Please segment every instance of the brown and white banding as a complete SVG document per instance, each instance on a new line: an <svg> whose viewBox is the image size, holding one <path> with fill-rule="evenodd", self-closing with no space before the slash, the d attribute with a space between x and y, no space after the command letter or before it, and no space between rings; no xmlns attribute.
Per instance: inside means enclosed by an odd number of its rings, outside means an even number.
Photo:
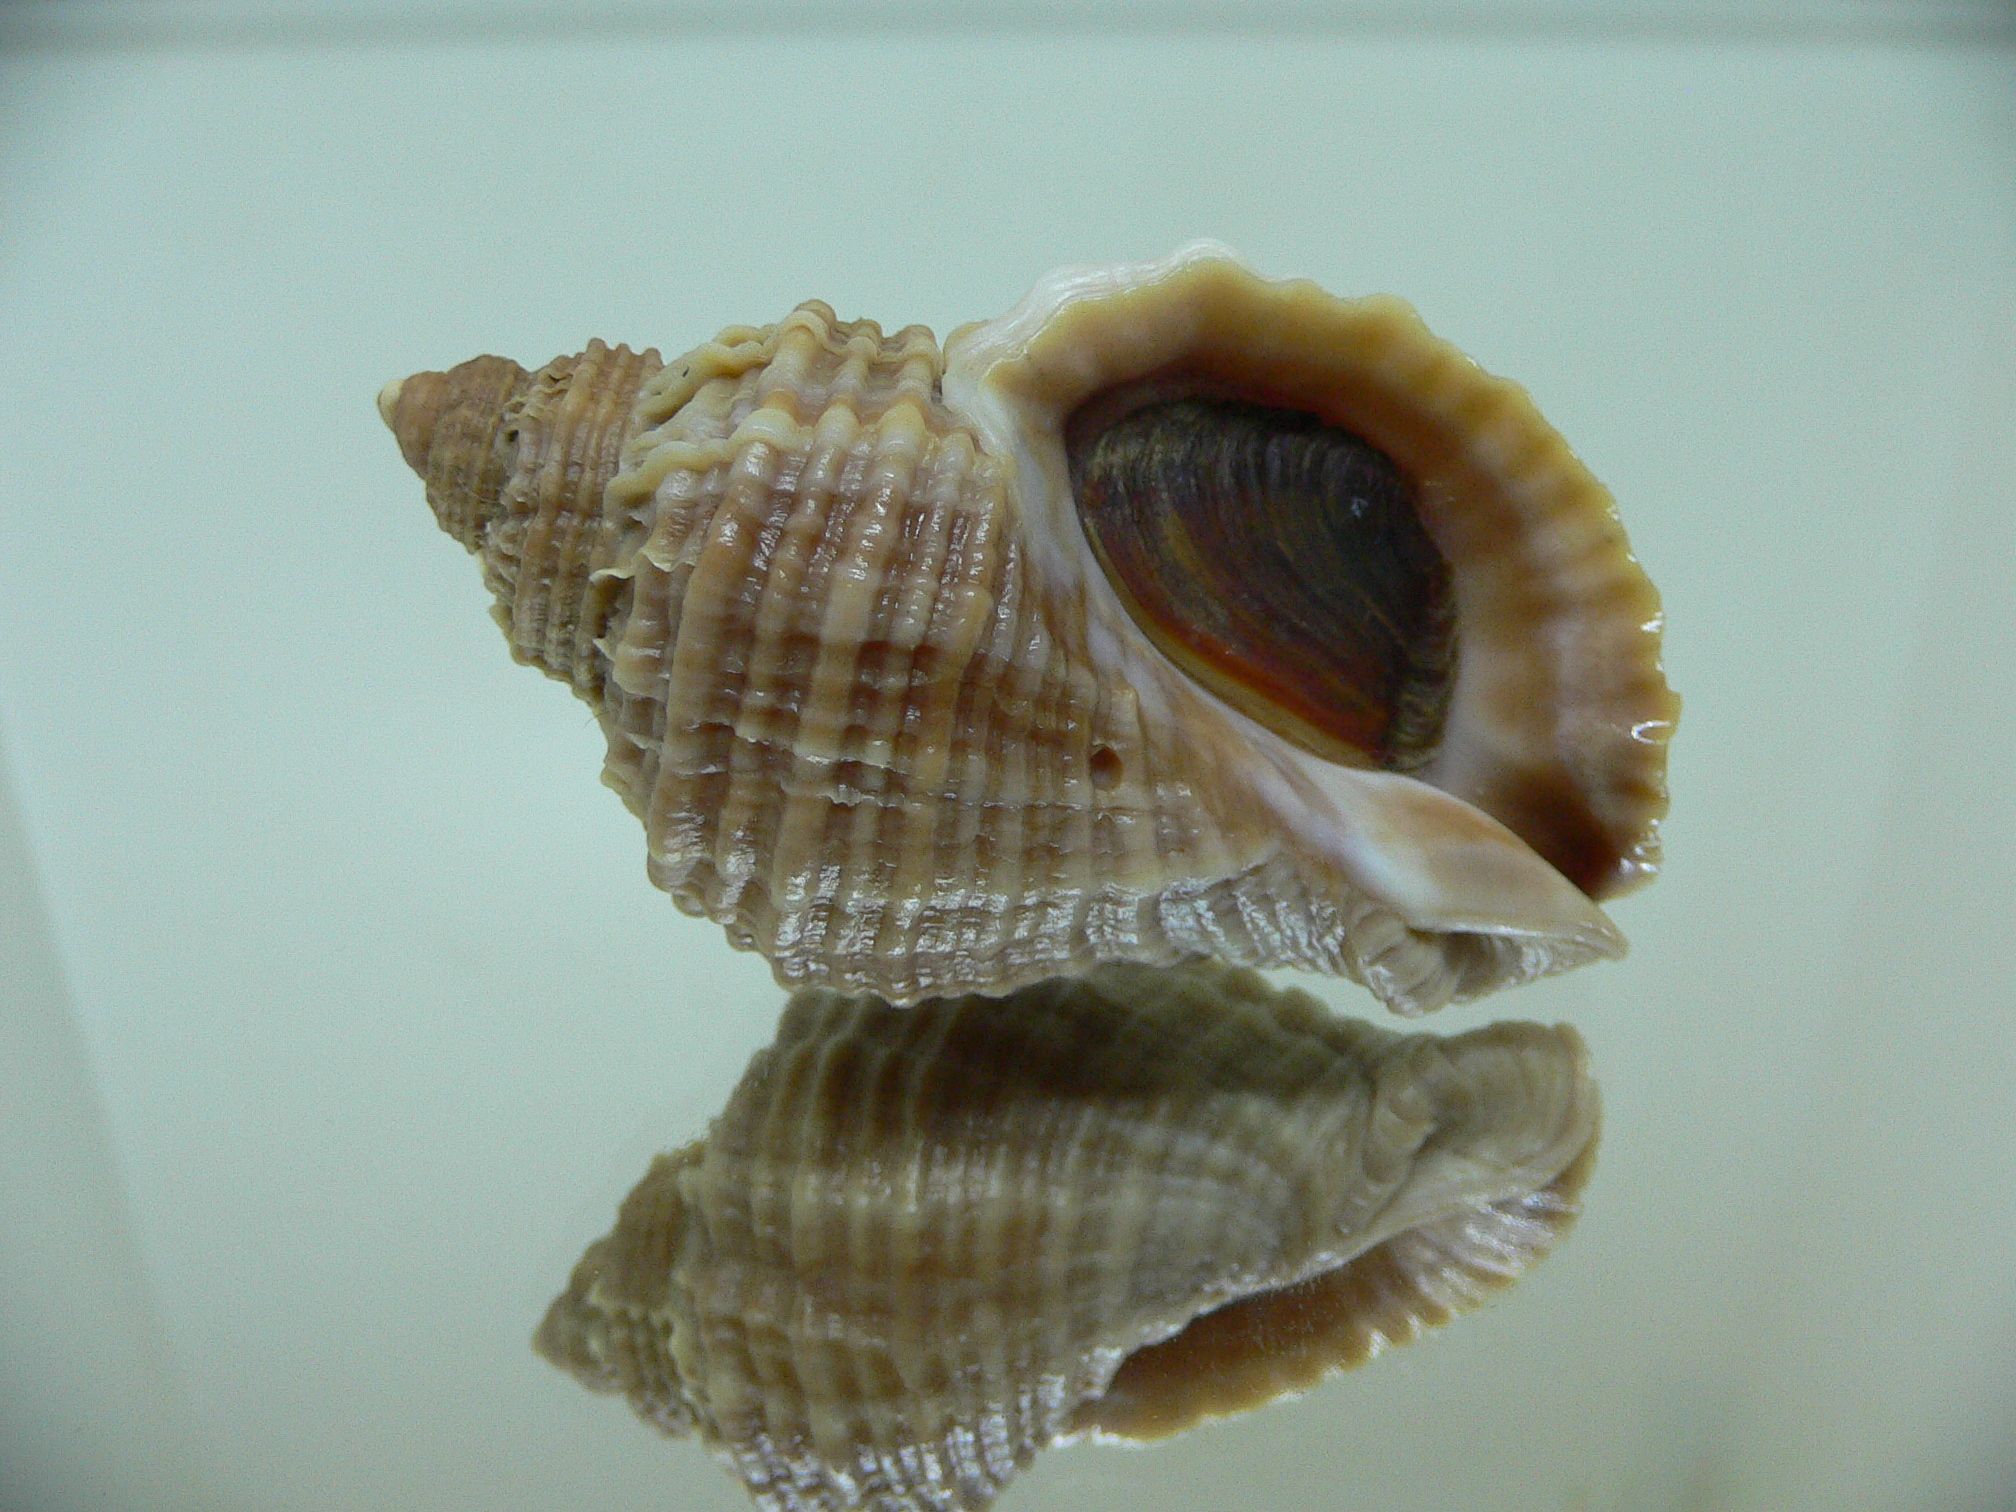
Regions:
<svg viewBox="0 0 2016 1512"><path fill-rule="evenodd" d="M493 358L387 389L388 417L445 527L480 555L514 654L567 681L595 706L610 744L605 779L643 820L653 881L771 961L781 982L877 992L899 1003L966 989L994 993L1113 959L1165 964L1195 955L1354 976L1399 1012L1417 1012L1622 951L1622 938L1596 901L1653 874L1674 701L1658 666L1658 599L1630 554L1610 500L1516 386L1482 373L1394 299L1338 300L1309 284L1264 281L1220 247L1197 243L1160 262L1053 274L1008 316L954 332L942 350L920 326L891 335L808 302L774 327L736 327L671 363L599 345L531 375ZM1367 665L1415 667L1387 724L1326 720L1321 674L1285 701L1239 681L1265 650L1194 656L1107 577L1073 485L1116 422L1186 399L1291 413L1385 461L1447 576L1399 654L1380 650Z"/></svg>

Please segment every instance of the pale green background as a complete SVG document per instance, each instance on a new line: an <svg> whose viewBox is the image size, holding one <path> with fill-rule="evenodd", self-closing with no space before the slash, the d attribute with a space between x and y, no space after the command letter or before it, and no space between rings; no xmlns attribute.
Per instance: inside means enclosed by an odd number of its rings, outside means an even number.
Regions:
<svg viewBox="0 0 2016 1512"><path fill-rule="evenodd" d="M946 328L1003 310L1052 264L1155 256L1198 234L1229 240L1267 273L1400 294L1489 368L1518 378L1608 484L1669 609L1668 670L1685 696L1665 878L1615 909L1633 956L1437 1019L1570 1018L1590 1039L1609 1114L1588 1214L1567 1247L1489 1311L1303 1398L1146 1452L1073 1448L1043 1458L1002 1510L2008 1510L2016 1500L2016 30L2002 5L1187 5L826 8L707 6L74 5L9 9L0 22L0 1507L251 1511L745 1507L743 1495L693 1444L669 1444L532 1356L530 1327L653 1152L700 1133L783 1002L765 969L647 886L637 825L596 781L602 743L585 708L506 657L475 568L435 527L371 402L385 379L492 350L535 364L597 336L675 351L818 295L846 314ZM1362 990L1324 983L1340 1009L1376 1013Z"/></svg>

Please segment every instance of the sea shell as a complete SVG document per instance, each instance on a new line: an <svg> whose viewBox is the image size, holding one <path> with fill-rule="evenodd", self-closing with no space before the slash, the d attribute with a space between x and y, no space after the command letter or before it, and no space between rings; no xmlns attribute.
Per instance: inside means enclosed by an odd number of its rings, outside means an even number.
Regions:
<svg viewBox="0 0 2016 1512"><path fill-rule="evenodd" d="M1573 1222L1594 1157L1599 1105L1581 1041L1570 1028L1503 1023L1449 1038L1400 1035L1330 1016L1306 994L1274 991L1255 973L1214 963L1182 968L1112 966L996 999L936 999L910 1009L814 989L797 996L703 1141L656 1160L607 1236L590 1247L535 1335L536 1349L594 1390L624 1394L642 1418L673 1436L697 1435L771 1512L984 1508L1044 1446L1084 1435L1149 1440L1298 1391L1477 1306L1554 1246Z"/></svg>
<svg viewBox="0 0 2016 1512"><path fill-rule="evenodd" d="M1603 491L1513 384L1485 375L1390 297L1344 302L1305 282L1268 282L1210 243L1157 263L1052 274L1006 317L954 331L942 354L927 330L844 322L813 301L772 327L735 327L671 364L599 343L532 374L495 357L388 385L379 403L444 527L480 556L514 655L566 681L596 707L610 744L604 778L644 820L652 880L771 960L781 982L874 991L899 1002L960 990L999 991L1110 959L1168 963L1195 954L1351 975L1406 1013L1623 951L1622 937L1594 901L1652 874L1674 700L1658 667L1659 607Z"/></svg>

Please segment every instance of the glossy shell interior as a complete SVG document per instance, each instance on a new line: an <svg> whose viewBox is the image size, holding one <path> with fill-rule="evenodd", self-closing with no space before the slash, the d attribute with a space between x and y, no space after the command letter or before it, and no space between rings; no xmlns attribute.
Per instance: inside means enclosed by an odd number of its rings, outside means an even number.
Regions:
<svg viewBox="0 0 2016 1512"><path fill-rule="evenodd" d="M927 331L843 322L814 301L770 328L736 327L671 363L599 345L531 375L494 357L388 387L380 403L445 527L480 555L514 654L567 681L596 707L610 742L605 778L643 820L653 881L772 961L781 982L874 991L900 1003L965 989L995 993L1113 959L1165 964L1197 955L1355 976L1398 1011L1416 1012L1622 951L1622 938L1593 900L1651 875L1674 701L1658 669L1658 600L1629 553L1607 496L1513 385L1483 374L1392 299L1340 301L1308 284L1263 281L1223 249L1199 243L1160 263L1053 274L1007 317L953 333L942 353ZM1404 471L1454 587L1456 659L1433 750L1406 775L1340 759L1215 692L1151 637L1105 575L1073 497L1066 437L1156 397L1199 390L1289 408L1368 440Z"/></svg>
<svg viewBox="0 0 2016 1512"><path fill-rule="evenodd" d="M1408 304L1387 296L1340 300L1309 282L1263 280L1223 247L1200 241L1160 262L1054 272L1006 317L956 332L948 342L948 392L991 444L1016 456L1025 484L1020 501L1051 527L1031 534L1054 549L1046 575L1084 592L1103 621L1125 613L1083 544L1064 446L1065 424L1091 406L1122 412L1131 404L1191 390L1234 395L1309 413L1380 448L1414 481L1425 525L1455 574L1461 656L1446 736L1423 780L1496 818L1591 898L1607 897L1649 879L1658 866L1658 822L1666 814L1665 752L1679 709L1659 667L1660 600L1628 547L1613 501L1515 383L1491 375L1426 329Z"/></svg>
<svg viewBox="0 0 2016 1512"><path fill-rule="evenodd" d="M1307 413L1194 393L1146 405L1098 425L1066 428L1075 503L1106 578L1150 643L1211 692L1290 742L1342 764L1412 772L1431 761L1440 745L1455 662L1455 605L1448 566L1425 529L1411 480L1376 447Z"/></svg>

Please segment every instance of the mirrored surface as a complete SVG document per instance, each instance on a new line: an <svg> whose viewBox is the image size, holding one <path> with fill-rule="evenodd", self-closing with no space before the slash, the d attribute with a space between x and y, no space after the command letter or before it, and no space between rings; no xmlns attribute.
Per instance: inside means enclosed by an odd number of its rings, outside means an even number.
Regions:
<svg viewBox="0 0 2016 1512"><path fill-rule="evenodd" d="M2016 1151L2004 1091L2016 1069L2010 783L2016 651L2016 55L1985 7L1941 29L1880 8L1791 9L1779 28L1647 7L1469 29L1446 9L1284 10L1236 27L1202 14L848 26L779 10L758 24L439 20L327 6L290 30L217 8L129 6L0 35L0 733L6 763L0 973L8 1089L0 1101L0 1491L26 1507L747 1507L745 1495L692 1445L668 1445L537 1358L529 1339L556 1287L658 1151L704 1131L786 1000L765 967L648 886L634 821L596 781L604 740L567 691L510 664L466 555L439 533L372 403L385 380L492 351L535 364L595 337L674 352L815 297L891 328L995 316L1052 266L1158 256L1199 234L1230 242L1266 274L1403 297L1488 370L1517 379L1608 487L1667 609L1666 667L1684 699L1662 878L1612 908L1632 955L1436 1015L1439 1034L1509 1017L1575 1025L1605 1090L1604 1149L1574 1238L1480 1315L1301 1397L1141 1452L1082 1445L1045 1456L1001 1498L1006 1512L1104 1508L2003 1508L2016 1481ZM1362 988L1298 977L1343 1014L1380 1013Z"/></svg>

